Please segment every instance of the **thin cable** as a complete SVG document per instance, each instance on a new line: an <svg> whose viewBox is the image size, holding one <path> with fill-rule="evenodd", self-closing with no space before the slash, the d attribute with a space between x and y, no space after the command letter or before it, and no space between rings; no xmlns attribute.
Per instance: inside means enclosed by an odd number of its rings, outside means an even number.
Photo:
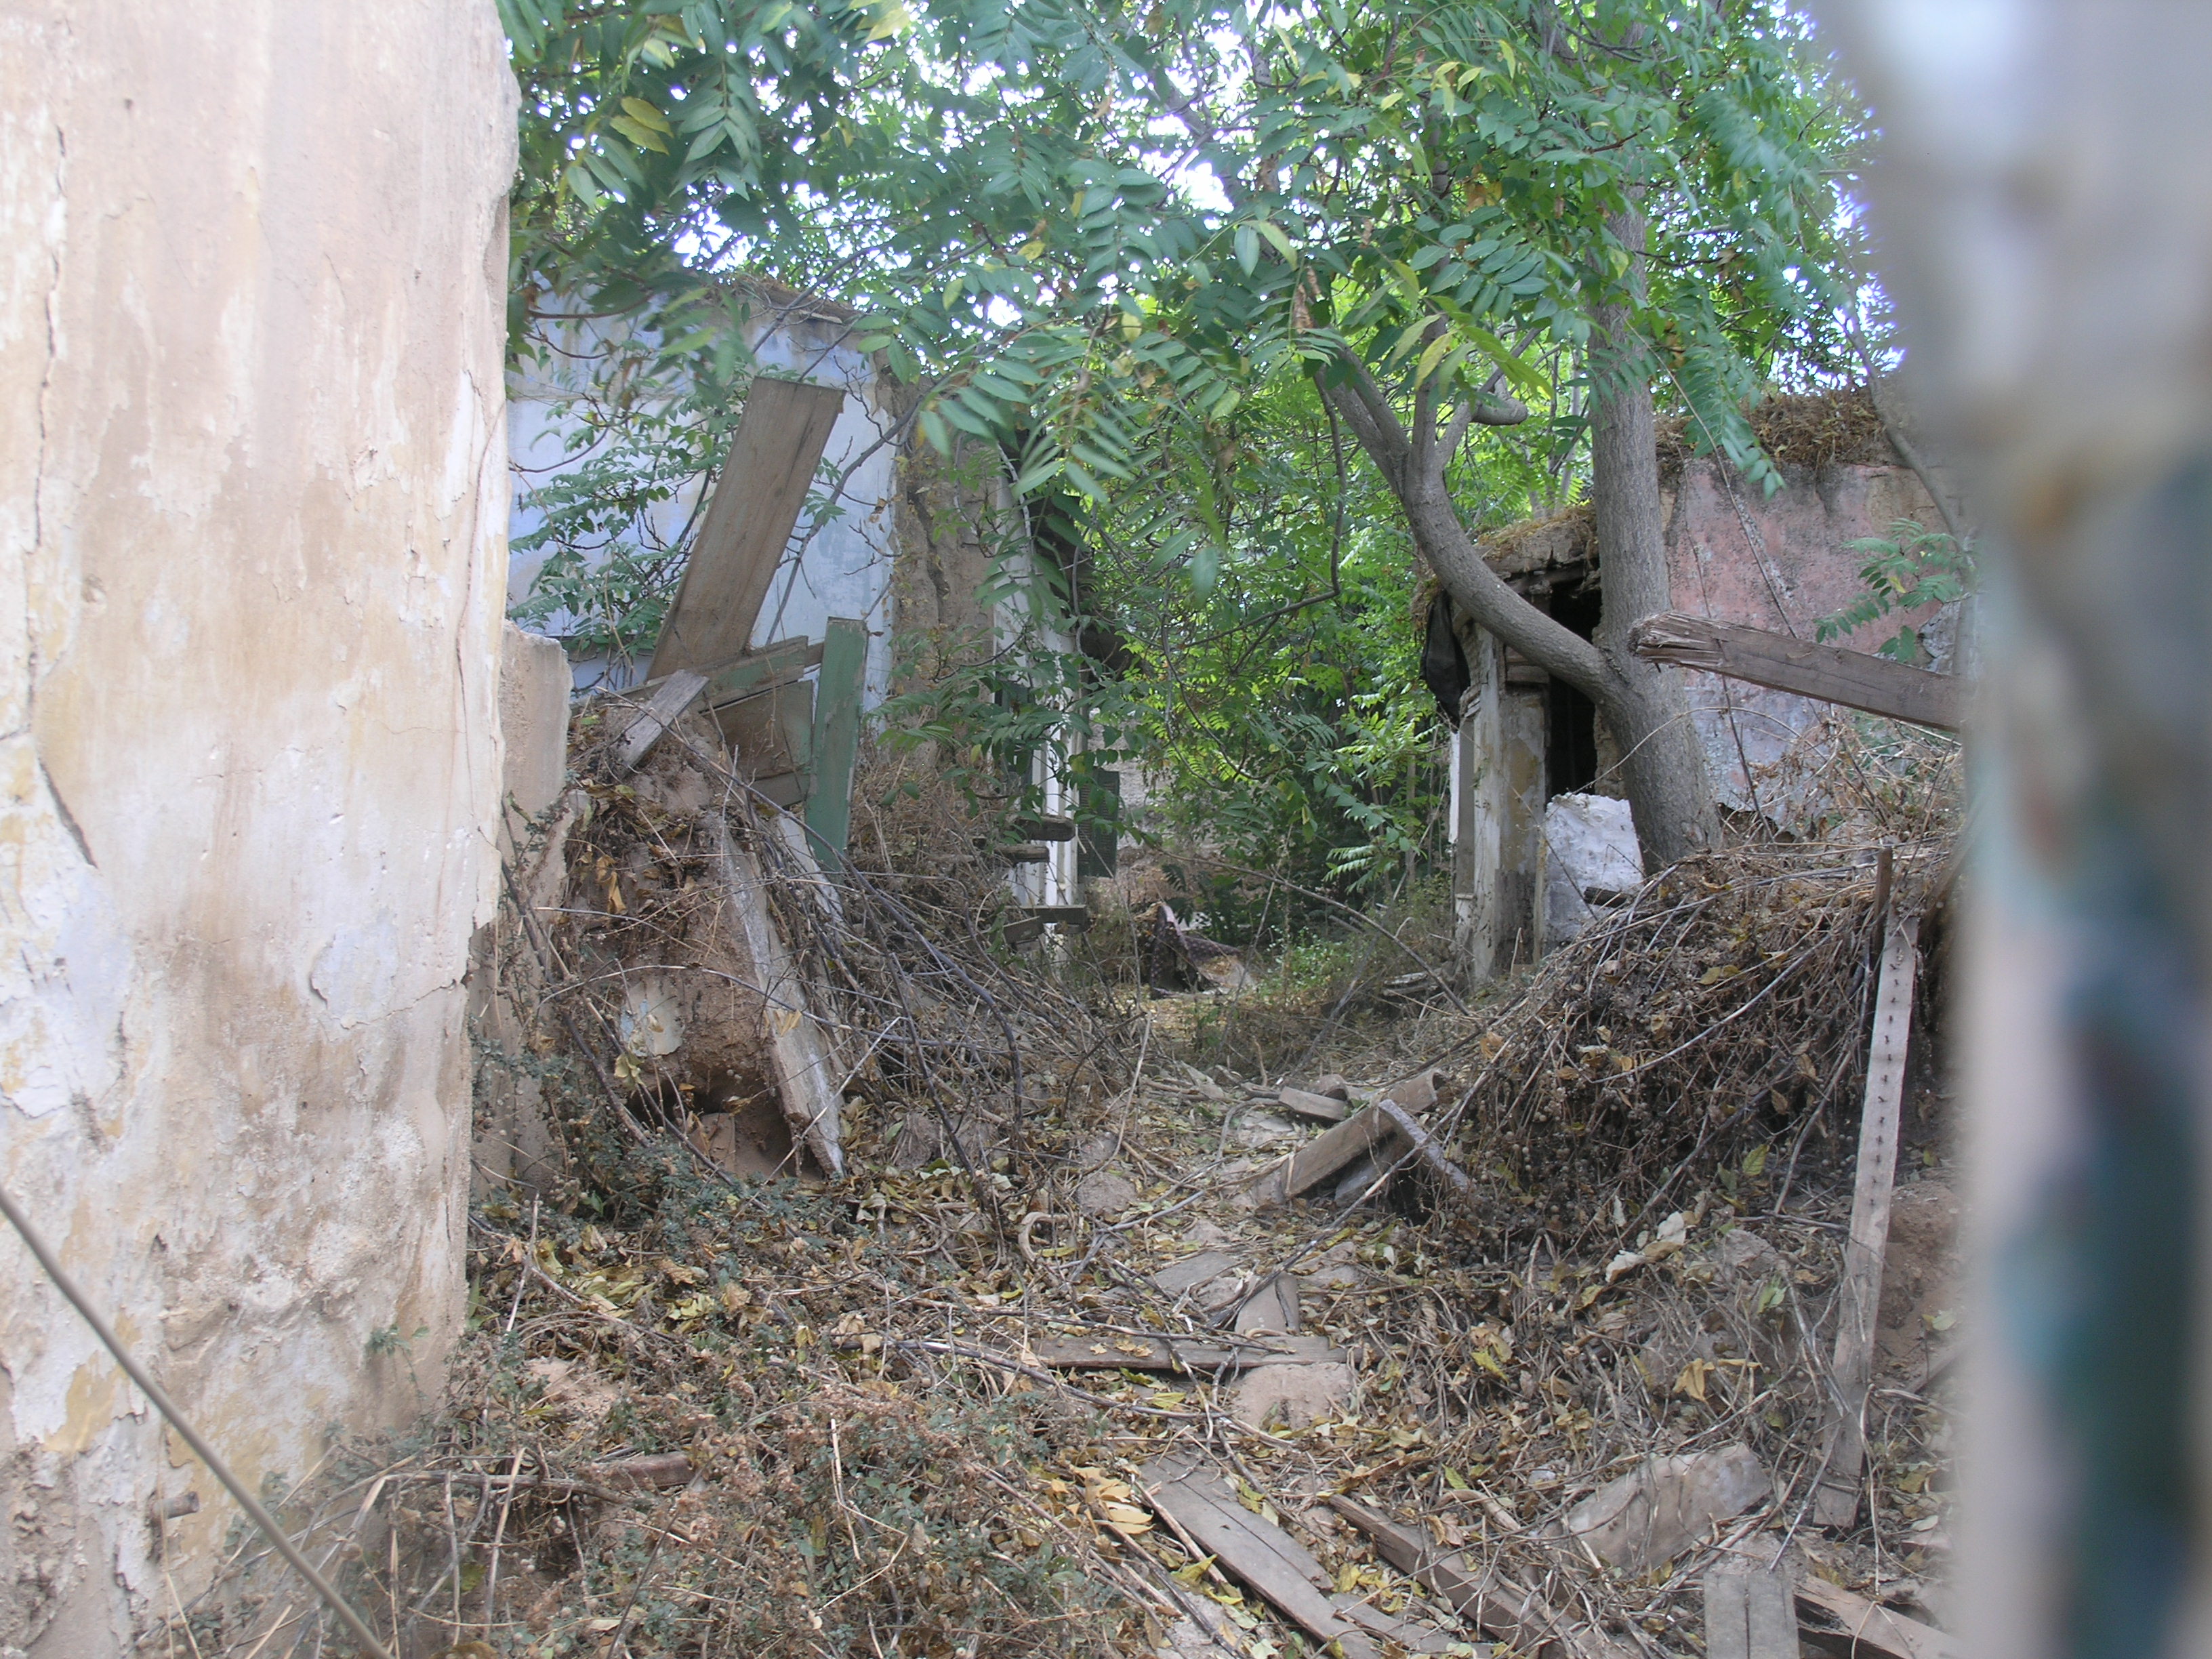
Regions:
<svg viewBox="0 0 2212 1659"><path fill-rule="evenodd" d="M364 1620L295 1546L282 1528L188 1422L167 1395L133 1357L62 1267L38 1232L5 1191L0 1188L0 1208L55 1285L88 1323L127 1375L233 1496L270 1542L311 1586L375 1659L391 1659L391 1654Z"/></svg>

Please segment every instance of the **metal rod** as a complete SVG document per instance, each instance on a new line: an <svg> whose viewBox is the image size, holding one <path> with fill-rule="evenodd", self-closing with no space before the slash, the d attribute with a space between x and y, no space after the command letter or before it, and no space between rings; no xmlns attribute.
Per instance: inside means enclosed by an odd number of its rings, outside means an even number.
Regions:
<svg viewBox="0 0 2212 1659"><path fill-rule="evenodd" d="M365 1621L295 1547L282 1528L185 1419L163 1390L126 1348L81 1291L4 1188L0 1188L0 1208L51 1279L94 1332L126 1374L234 1497L271 1545L308 1583L375 1659L391 1659L390 1653Z"/></svg>

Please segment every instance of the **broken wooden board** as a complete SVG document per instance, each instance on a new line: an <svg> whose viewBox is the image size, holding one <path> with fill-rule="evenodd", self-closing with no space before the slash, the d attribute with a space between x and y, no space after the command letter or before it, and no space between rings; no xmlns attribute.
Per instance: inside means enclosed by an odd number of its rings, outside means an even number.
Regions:
<svg viewBox="0 0 2212 1659"><path fill-rule="evenodd" d="M702 699L710 711L760 693L775 685L796 681L809 669L822 663L825 646L799 637L776 641L729 662L710 674Z"/></svg>
<svg viewBox="0 0 2212 1659"><path fill-rule="evenodd" d="M1405 1150L1406 1143L1392 1118L1377 1106L1370 1106L1346 1119L1293 1154L1283 1169L1279 1197L1296 1198L1324 1182L1365 1157L1374 1156L1380 1164Z"/></svg>
<svg viewBox="0 0 2212 1659"><path fill-rule="evenodd" d="M1962 1659L1966 1644L1947 1632L1893 1611L1809 1573L1796 1580L1793 1589L1802 1638L1808 1646L1848 1659ZM1761 1568L1778 1559L1779 1542L1771 1534L1756 1534L1727 1547L1727 1552Z"/></svg>
<svg viewBox="0 0 2212 1659"><path fill-rule="evenodd" d="M1946 730L1958 730L1963 717L1965 685L1958 679L1874 655L1807 641L1753 627L1669 612L1642 619L1631 630L1632 650L1650 660L1697 669L1875 714Z"/></svg>
<svg viewBox="0 0 2212 1659"><path fill-rule="evenodd" d="M1373 1609L1354 1608L1352 1598L1332 1596L1329 1577L1316 1559L1284 1529L1244 1508L1225 1474L1188 1454L1176 1454L1149 1462L1140 1470L1139 1490L1146 1501L1168 1518L1177 1530L1321 1644L1339 1643L1346 1659L1380 1659L1382 1649L1366 1627ZM1401 1619L1379 1635L1415 1650L1443 1651L1442 1632ZM1408 1638L1439 1638L1434 1646Z"/></svg>
<svg viewBox="0 0 2212 1659"><path fill-rule="evenodd" d="M643 708L636 714L625 732L614 768L617 776L623 776L634 771L660 738L693 706L708 681L707 675L682 669L655 685L642 688L647 694Z"/></svg>
<svg viewBox="0 0 2212 1659"><path fill-rule="evenodd" d="M1708 1571L1704 1584L1707 1659L1799 1659L1798 1630L1790 1584L1784 1572L1776 1568L1755 1568L1741 1562L1718 1565Z"/></svg>
<svg viewBox="0 0 2212 1659"><path fill-rule="evenodd" d="M1285 1086L1278 1091L1277 1101L1285 1109L1302 1117L1326 1124L1339 1124L1352 1114L1348 1103L1331 1097L1313 1093L1297 1088Z"/></svg>
<svg viewBox="0 0 2212 1659"><path fill-rule="evenodd" d="M784 555L844 399L842 388L763 377L753 381L708 507L654 651L649 678L659 678L683 667L709 671L746 653L766 592Z"/></svg>
<svg viewBox="0 0 2212 1659"><path fill-rule="evenodd" d="M1516 1586L1486 1583L1460 1553L1441 1549L1370 1507L1346 1497L1331 1497L1330 1506L1370 1539L1384 1560L1436 1594L1488 1636L1534 1659L1616 1659L1623 1651L1598 1634L1570 1630L1534 1592Z"/></svg>
<svg viewBox="0 0 2212 1659"><path fill-rule="evenodd" d="M1891 927L1885 940L1867 1072L1850 1227L1838 1300L1838 1330L1831 1373L1832 1395L1826 1454L1814 1504L1814 1520L1822 1527L1850 1527L1858 1513L1863 1449L1863 1412L1870 1382L1893 1188L1902 1099L1917 964L1917 918L1907 916Z"/></svg>
<svg viewBox="0 0 2212 1659"><path fill-rule="evenodd" d="M803 779L811 772L814 687L806 682L793 680L774 684L752 695L720 705L714 710L720 731L731 747L738 770L780 805L792 805L804 796ZM781 798L784 793L766 788L766 781L787 777L803 781L789 801Z"/></svg>
<svg viewBox="0 0 2212 1659"><path fill-rule="evenodd" d="M1394 1100L1378 1101L1376 1109L1384 1114L1408 1140L1425 1163L1438 1176L1470 1211L1474 1206L1476 1194L1472 1177L1445 1153L1439 1143Z"/></svg>
<svg viewBox="0 0 2212 1659"><path fill-rule="evenodd" d="M769 1074L795 1140L803 1143L823 1172L835 1178L844 1172L840 1124L841 1099L827 1047L808 1007L804 988L769 910L764 885L752 854L735 843L722 817L715 813L718 854L738 933L751 960L763 1007Z"/></svg>
<svg viewBox="0 0 2212 1659"><path fill-rule="evenodd" d="M1964 1659L1965 1644L1944 1632L1890 1610L1810 1575L1795 1586L1795 1601L1800 1617L1800 1632L1808 1644L1851 1659Z"/></svg>

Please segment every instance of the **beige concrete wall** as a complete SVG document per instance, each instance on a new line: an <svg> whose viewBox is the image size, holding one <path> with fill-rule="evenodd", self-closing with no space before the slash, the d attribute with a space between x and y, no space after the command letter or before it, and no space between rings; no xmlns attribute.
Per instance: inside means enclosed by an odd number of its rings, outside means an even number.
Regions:
<svg viewBox="0 0 2212 1659"><path fill-rule="evenodd" d="M461 1311L469 1082L462 984L472 931L490 915L501 769L496 699L506 515L501 379L505 191L514 166L514 86L489 1L15 0L0 11L0 1172L118 1326L250 1480L306 1475L325 1450L325 1425L395 1424L416 1410ZM168 1568L187 1595L234 1511L8 1238L0 1243L0 1648L68 1656L116 1652L133 1617L163 1609L149 1500L198 1492L200 1513L168 1525ZM410 1358L368 1352L378 1331L416 1337Z"/></svg>

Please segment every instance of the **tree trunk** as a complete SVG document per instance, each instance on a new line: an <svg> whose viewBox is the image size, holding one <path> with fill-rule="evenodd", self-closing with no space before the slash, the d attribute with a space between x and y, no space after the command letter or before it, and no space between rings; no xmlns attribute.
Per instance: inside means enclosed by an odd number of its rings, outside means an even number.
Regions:
<svg viewBox="0 0 2212 1659"><path fill-rule="evenodd" d="M1601 372L1593 375L1592 430L1593 501L1602 595L1601 618L1595 641L1607 667L1601 690L1592 694L1621 747L1623 781L1648 868L1655 869L1719 842L1719 823L1704 754L1679 672L1640 659L1630 648L1629 631L1638 620L1671 609L1657 463L1654 398L1626 307L1603 305L1595 309ZM1639 254L1644 243L1644 222L1633 215L1616 217L1611 226L1624 245Z"/></svg>

